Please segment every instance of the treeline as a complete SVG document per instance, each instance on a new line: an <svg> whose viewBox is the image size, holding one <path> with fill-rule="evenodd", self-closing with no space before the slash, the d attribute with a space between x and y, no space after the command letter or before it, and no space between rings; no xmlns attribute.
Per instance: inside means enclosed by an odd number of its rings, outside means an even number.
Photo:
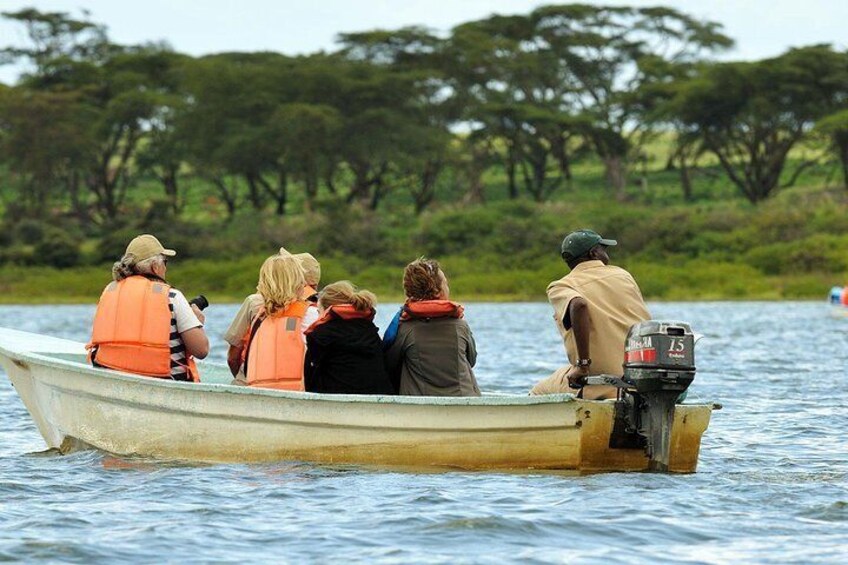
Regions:
<svg viewBox="0 0 848 565"><path fill-rule="evenodd" d="M26 29L29 43L0 50L5 61L26 61L32 69L13 86L0 86L0 178L7 218L47 218L64 215L106 233L137 210L127 205L143 178L155 178L172 215L185 209L187 179L200 186L201 197L220 206L229 218L245 207L287 215L295 194L307 211L326 202L377 209L391 193L405 193L418 214L434 202L437 184L449 170L463 202L480 203L490 198L487 175L493 168L504 172L508 197L544 201L571 179L574 161L591 157L601 161L610 196L622 199L651 139L666 135L673 140L666 167L679 171L683 198L692 198L692 174L706 161L715 162L743 196L755 204L772 195L781 183L790 184L817 159L827 158L839 163L848 187L848 53L824 44L794 49L778 57L754 62L718 63L712 57L733 45L717 23L701 21L671 8L604 7L576 4L543 6L526 15L496 16L459 25L444 37L419 27L340 35L338 51L295 57L274 53L226 53L194 58L173 51L165 44L116 45L101 25L63 13L27 9L2 15ZM790 151L809 139L830 153L789 162Z"/></svg>

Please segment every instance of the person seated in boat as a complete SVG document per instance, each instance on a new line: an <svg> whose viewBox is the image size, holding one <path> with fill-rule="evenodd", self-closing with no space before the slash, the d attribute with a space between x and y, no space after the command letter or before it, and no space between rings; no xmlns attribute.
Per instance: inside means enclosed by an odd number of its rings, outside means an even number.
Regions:
<svg viewBox="0 0 848 565"><path fill-rule="evenodd" d="M292 255L277 255L267 258L261 267L257 287L262 303L243 337L242 354L239 367L233 363L230 355L229 365L234 377L241 371L244 375L243 384L256 387L298 391L304 391L303 377L305 346L303 322L311 303L304 299L305 276L300 261Z"/></svg>
<svg viewBox="0 0 848 565"><path fill-rule="evenodd" d="M107 285L100 298L95 315L91 340L88 345L90 361L95 365L148 376L184 381L199 381L199 375L193 359L204 359L209 351L209 342L203 327L206 318L198 307L188 302L182 292L167 283L166 278L169 258L177 255L174 250L164 248L154 235L145 234L132 239L123 256L112 268L113 281Z"/></svg>
<svg viewBox="0 0 848 565"><path fill-rule="evenodd" d="M320 293L319 306L322 312L322 317L306 331L306 342L307 346L304 373L305 390L310 392L344 394L395 394L384 365L382 343L377 328L374 323L376 296L367 290L358 290L348 281L339 281L326 286Z"/></svg>
<svg viewBox="0 0 848 565"><path fill-rule="evenodd" d="M224 334L224 340L229 344L228 355L228 364L232 370L237 367L234 384L245 384L245 376L241 370L243 353L244 337L262 306L263 300L259 292L246 297L229 327ZM281 256L291 256L297 259L303 270L306 284L302 291L301 298L309 304L302 322L302 327L304 331L320 317L317 304L318 298L317 289L320 283L321 273L320 264L313 255L306 253L291 254L282 246L279 252Z"/></svg>
<svg viewBox="0 0 848 565"><path fill-rule="evenodd" d="M447 279L438 262L421 257L406 266L403 279L406 301L402 308L396 335L385 352L386 366L394 388L402 395L431 396L479 396L480 392L472 369L476 362L476 346L470 327L463 318L463 306L449 300L450 291Z"/></svg>
<svg viewBox="0 0 848 565"><path fill-rule="evenodd" d="M567 234L561 245L561 255L571 271L559 280L550 283L547 288L548 298L554 309L554 320L563 340L570 364L556 371L533 387L530 394L537 395L569 392L577 393L578 389L571 386L583 384L585 377L598 374L623 375L624 347L627 334L633 324L651 318L637 283L626 270L609 264L608 248L617 244L615 240L605 239L592 230L583 229ZM583 386L578 393L584 399L600 399L615 398L618 390L609 386Z"/></svg>

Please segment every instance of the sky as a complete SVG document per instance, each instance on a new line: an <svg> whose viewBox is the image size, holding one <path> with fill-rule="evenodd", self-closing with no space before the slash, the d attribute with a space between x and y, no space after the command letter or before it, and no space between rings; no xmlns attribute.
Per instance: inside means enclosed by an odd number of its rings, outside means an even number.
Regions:
<svg viewBox="0 0 848 565"><path fill-rule="evenodd" d="M84 8L91 13L91 20L108 26L110 38L117 43L128 44L165 40L180 52L197 55L226 51L276 51L291 55L334 49L335 36L340 32L361 31L379 28L394 29L408 25L419 25L445 32L458 24L497 13L505 14L526 13L541 5L556 3L532 0L253 0L0 0L0 11L13 11L32 6L42 11L63 11L79 18ZM697 17L719 22L725 26L725 33L737 41L736 49L721 57L727 59L757 59L777 55L790 47L820 43L831 43L841 48L848 48L848 0L628 0L604 1L580 0L584 3L641 6L666 5ZM26 36L22 27L0 19L0 47L23 43ZM0 67L0 82L13 83L23 67L6 65Z"/></svg>

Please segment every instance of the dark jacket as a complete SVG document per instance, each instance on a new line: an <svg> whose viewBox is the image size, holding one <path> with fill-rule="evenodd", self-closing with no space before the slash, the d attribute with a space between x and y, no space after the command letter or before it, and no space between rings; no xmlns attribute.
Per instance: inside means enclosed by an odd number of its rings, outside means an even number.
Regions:
<svg viewBox="0 0 848 565"><path fill-rule="evenodd" d="M394 385L401 395L434 396L479 396L480 392L472 368L476 362L476 346L470 328L463 318L441 318L402 320L399 325L397 336L386 352L386 367Z"/></svg>
<svg viewBox="0 0 848 565"><path fill-rule="evenodd" d="M306 338L307 348L304 370L304 378L305 390L310 392L348 394L395 394L385 369L383 357L382 344L377 328L372 321L365 319L354 319L348 320L333 318L313 328Z"/></svg>

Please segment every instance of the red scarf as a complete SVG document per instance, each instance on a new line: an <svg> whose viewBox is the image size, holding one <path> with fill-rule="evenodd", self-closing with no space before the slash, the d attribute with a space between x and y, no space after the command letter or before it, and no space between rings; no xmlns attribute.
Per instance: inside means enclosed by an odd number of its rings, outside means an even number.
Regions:
<svg viewBox="0 0 848 565"><path fill-rule="evenodd" d="M412 301L408 300L404 305L402 309L403 311L400 319L403 321L414 319L455 318L463 318L464 309L462 305L448 300L434 300Z"/></svg>
<svg viewBox="0 0 848 565"><path fill-rule="evenodd" d="M304 333L308 335L321 325L326 323L335 317L345 320L364 319L373 320L375 316L375 310L371 309L365 310L358 310L351 304L340 304L331 306L324 311L323 315L310 326Z"/></svg>

